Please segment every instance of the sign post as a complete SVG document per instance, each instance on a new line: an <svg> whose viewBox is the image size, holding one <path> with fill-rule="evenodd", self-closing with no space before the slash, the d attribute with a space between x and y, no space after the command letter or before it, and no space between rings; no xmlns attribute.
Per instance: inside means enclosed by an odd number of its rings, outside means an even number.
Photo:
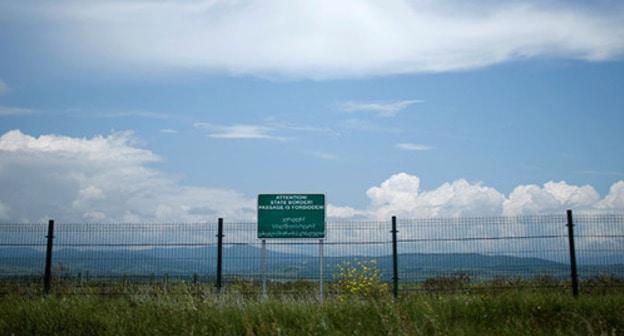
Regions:
<svg viewBox="0 0 624 336"><path fill-rule="evenodd" d="M264 238L262 241L262 253L261 257L262 269L262 295L265 300L267 297L267 256L266 245L266 241Z"/></svg>
<svg viewBox="0 0 624 336"><path fill-rule="evenodd" d="M263 295L266 295L266 239L296 239L315 238L319 239L319 257L320 261L319 294L320 303L323 303L323 239L326 233L325 221L326 209L325 194L259 194L257 208L257 221L258 225L257 234L258 238L262 239L263 287Z"/></svg>
<svg viewBox="0 0 624 336"><path fill-rule="evenodd" d="M324 243L323 239L319 239L319 267L320 271L319 284L319 300L321 304L323 304L324 298L324 281L323 262L324 252L323 247Z"/></svg>

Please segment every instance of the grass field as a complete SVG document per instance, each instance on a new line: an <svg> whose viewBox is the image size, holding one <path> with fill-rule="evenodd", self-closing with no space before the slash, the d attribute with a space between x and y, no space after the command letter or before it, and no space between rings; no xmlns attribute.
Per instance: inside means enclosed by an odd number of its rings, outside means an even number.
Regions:
<svg viewBox="0 0 624 336"><path fill-rule="evenodd" d="M624 292L615 289L607 295L595 294L573 298L566 292L543 290L509 290L496 292L475 294L406 294L396 301L388 296L369 298L337 296L329 299L322 305L312 298L274 297L264 300L243 297L238 294L202 295L181 291L170 293L163 292L143 294L139 291L124 296L80 295L52 295L46 298L36 295L10 295L0 298L0 335L286 335L570 335L624 335Z"/></svg>

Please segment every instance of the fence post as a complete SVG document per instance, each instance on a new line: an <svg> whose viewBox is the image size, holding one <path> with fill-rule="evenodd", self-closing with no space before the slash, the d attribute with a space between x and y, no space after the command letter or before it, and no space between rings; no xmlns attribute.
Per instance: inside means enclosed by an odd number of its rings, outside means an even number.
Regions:
<svg viewBox="0 0 624 336"><path fill-rule="evenodd" d="M396 216L392 216L392 242L393 264L393 294L394 298L398 297L398 264L397 241L397 232L396 225Z"/></svg>
<svg viewBox="0 0 624 336"><path fill-rule="evenodd" d="M579 292L578 278L576 258L575 249L573 215L571 209L567 209L567 225L568 231L569 253L570 257L571 277L572 292L574 297L577 297Z"/></svg>
<svg viewBox="0 0 624 336"><path fill-rule="evenodd" d="M223 234L223 218L218 218L217 249L217 265L216 282L215 286L218 292L220 292L222 287L222 262Z"/></svg>
<svg viewBox="0 0 624 336"><path fill-rule="evenodd" d="M54 220L49 220L48 227L47 242L46 257L45 261L44 284L44 294L47 295L49 294L51 287L51 276L52 256L53 250L54 228Z"/></svg>

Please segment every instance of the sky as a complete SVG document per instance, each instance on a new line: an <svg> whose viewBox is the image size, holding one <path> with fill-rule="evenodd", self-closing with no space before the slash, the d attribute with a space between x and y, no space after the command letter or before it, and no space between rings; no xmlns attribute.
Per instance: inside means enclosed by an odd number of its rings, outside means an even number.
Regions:
<svg viewBox="0 0 624 336"><path fill-rule="evenodd" d="M341 218L436 217L519 215L580 210L624 210L624 4L618 1L406 1L198 1L0 1L0 222L44 221L48 218L69 221L189 221L255 217L256 194L291 192L326 193L329 216Z"/></svg>

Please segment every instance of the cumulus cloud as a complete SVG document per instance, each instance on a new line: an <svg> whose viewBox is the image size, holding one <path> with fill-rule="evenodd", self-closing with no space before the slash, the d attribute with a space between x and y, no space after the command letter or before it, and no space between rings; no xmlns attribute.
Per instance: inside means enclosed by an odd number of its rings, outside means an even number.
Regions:
<svg viewBox="0 0 624 336"><path fill-rule="evenodd" d="M400 143L395 146L399 149L407 151L427 151L431 149L432 149L432 147L427 145L410 143Z"/></svg>
<svg viewBox="0 0 624 336"><path fill-rule="evenodd" d="M400 173L391 176L379 185L368 189L367 194L371 203L365 210L353 209L354 216L358 215L387 223L393 215L398 217L400 237L407 243L402 244L402 251L439 253L468 252L503 254L544 257L553 260L566 261L566 247L564 239L554 240L497 240L479 239L484 237L565 236L565 209L570 208L576 211L577 235L581 238L576 242L579 249L599 249L605 251L621 251L621 242L616 238L603 238L621 232L621 227L613 224L613 218L605 217L610 213L624 211L624 181L615 182L608 194L602 200L592 186L576 186L562 182L549 182L542 185L522 185L517 187L507 196L491 187L461 179L441 185L431 190L422 190L419 177L404 173ZM371 239L369 231L354 239ZM341 238L350 239L351 232L343 232ZM345 210L343 220L350 212ZM592 238L592 234L605 236Z"/></svg>
<svg viewBox="0 0 624 336"><path fill-rule="evenodd" d="M524 215L562 212L566 209L572 208L578 210L583 210L595 207L600 199L599 195L593 187L587 185L582 187L570 185L563 181L557 182L552 182L545 183L542 187L535 185L529 185L519 186L514 189L504 203L503 215Z"/></svg>
<svg viewBox="0 0 624 336"><path fill-rule="evenodd" d="M424 191L420 189L420 178L404 173L399 173L392 176L378 186L372 187L366 193L372 203L368 210L371 216L380 219L386 219L393 215L405 217L452 217L497 215L501 213L505 196L493 188L484 186L478 183L471 183L462 179L449 183L445 183L434 190Z"/></svg>
<svg viewBox="0 0 624 336"><path fill-rule="evenodd" d="M597 204L597 207L603 209L611 209L615 208L624 209L624 181L619 181L611 186L610 190L608 195Z"/></svg>
<svg viewBox="0 0 624 336"><path fill-rule="evenodd" d="M390 177L378 186L371 187L367 192L371 204L367 210L370 217L386 219L393 215L409 218L493 216L506 216L554 214L562 214L567 209L582 210L616 209L624 210L624 181L615 182L605 197L601 199L597 191L589 185L581 186L571 185L563 181L546 183L542 186L536 185L519 185L507 196L493 188L461 179L448 183L431 190L420 190L420 177L404 173L398 173Z"/></svg>
<svg viewBox="0 0 624 336"><path fill-rule="evenodd" d="M54 135L31 136L15 130L6 133L0 137L0 198L3 205L0 209L6 220L21 222L41 221L51 218L66 221L142 222L147 221L191 221L212 219L218 216L235 217L251 217L255 212L255 201L231 190L180 185L175 179L155 169L148 168L147 164L162 160L159 156L146 149L137 148L132 132L123 132L89 138L77 138Z"/></svg>
<svg viewBox="0 0 624 336"><path fill-rule="evenodd" d="M345 102L340 104L341 109L347 112L371 112L375 113L379 116L384 117L392 117L396 116L399 112L416 103L421 103L425 101L419 100L399 100L401 101L385 102Z"/></svg>
<svg viewBox="0 0 624 336"><path fill-rule="evenodd" d="M53 43L47 43L69 59L89 60L90 64L132 67L156 67L223 71L239 74L323 79L411 73L455 71L476 68L513 60L537 57L558 57L577 60L600 61L621 57L624 49L624 9L617 1L601 7L560 1L513 1L509 2L446 0L437 1L405 0L376 1L372 0L321 1L305 2L272 0L252 1L201 0L178 2L147 0L138 2L61 0L48 5L35 1L5 2L0 9L0 14L10 19L37 23L37 27L55 32L45 35Z"/></svg>

